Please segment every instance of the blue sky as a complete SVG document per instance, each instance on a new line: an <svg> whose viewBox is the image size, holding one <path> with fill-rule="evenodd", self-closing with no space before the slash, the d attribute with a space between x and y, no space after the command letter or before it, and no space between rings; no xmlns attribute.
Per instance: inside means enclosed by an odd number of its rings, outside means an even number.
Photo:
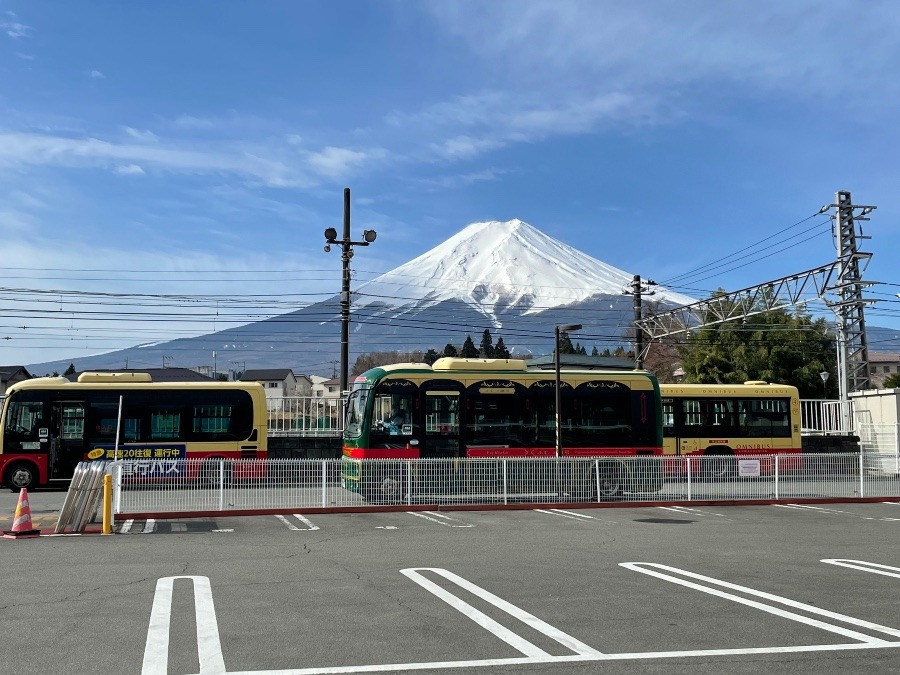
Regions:
<svg viewBox="0 0 900 675"><path fill-rule="evenodd" d="M6 271L0 275L0 362L25 364L100 352L144 341L204 333L296 308L339 291L340 256L322 252L324 228L341 226L344 186L352 189L352 235L376 228L379 240L353 258L354 283L370 279L437 245L472 221L520 219L605 262L699 298L718 288L736 290L832 262L836 252L826 217L809 218L845 188L857 203L877 206L860 247L875 254L863 277L876 282L866 323L900 328L897 105L900 100L900 13L891 1L621 2L545 0L426 2L72 2L0 0L0 241ZM240 309L217 309L225 296L243 299Z"/></svg>

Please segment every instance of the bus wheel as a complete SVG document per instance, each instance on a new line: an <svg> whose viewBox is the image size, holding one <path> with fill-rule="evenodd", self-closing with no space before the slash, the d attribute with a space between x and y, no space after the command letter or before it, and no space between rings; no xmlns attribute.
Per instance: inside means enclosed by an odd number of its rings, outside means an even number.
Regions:
<svg viewBox="0 0 900 675"><path fill-rule="evenodd" d="M707 478L717 480L721 480L729 478L735 475L736 471L735 461L734 456L727 452L713 452L704 455L702 460L703 464L703 475Z"/></svg>
<svg viewBox="0 0 900 675"><path fill-rule="evenodd" d="M33 464L26 462L15 462L7 469L4 482L12 492L18 492L23 488L30 489L36 486L38 481L38 474L36 468Z"/></svg>
<svg viewBox="0 0 900 675"><path fill-rule="evenodd" d="M367 499L373 503L396 504L402 502L403 490L402 473L399 469L393 468L380 468L374 470L370 477L367 492Z"/></svg>
<svg viewBox="0 0 900 675"><path fill-rule="evenodd" d="M613 499L620 496L624 490L624 474L621 466L610 464L605 465L601 464L599 468L599 480L597 481L598 499L603 500Z"/></svg>

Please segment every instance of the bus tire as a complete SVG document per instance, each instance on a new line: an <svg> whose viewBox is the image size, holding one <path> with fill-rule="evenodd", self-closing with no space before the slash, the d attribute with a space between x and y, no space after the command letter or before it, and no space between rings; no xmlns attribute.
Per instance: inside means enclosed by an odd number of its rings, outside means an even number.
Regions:
<svg viewBox="0 0 900 675"><path fill-rule="evenodd" d="M598 466L599 473L596 488L598 492L598 501L618 499L624 493L625 473L623 468L620 464L614 463L603 463Z"/></svg>
<svg viewBox="0 0 900 675"><path fill-rule="evenodd" d="M22 488L31 489L37 486L39 478L37 467L33 463L25 461L19 461L11 464L6 470L4 477L4 484L13 492L19 492Z"/></svg>
<svg viewBox="0 0 900 675"><path fill-rule="evenodd" d="M399 467L380 467L373 470L367 481L366 497L369 502L383 504L398 504L402 502L403 494L403 487L402 472Z"/></svg>
<svg viewBox="0 0 900 675"><path fill-rule="evenodd" d="M704 452L703 458L702 473L705 478L715 480L723 480L734 477L737 473L735 459L732 452L728 449L709 449Z"/></svg>

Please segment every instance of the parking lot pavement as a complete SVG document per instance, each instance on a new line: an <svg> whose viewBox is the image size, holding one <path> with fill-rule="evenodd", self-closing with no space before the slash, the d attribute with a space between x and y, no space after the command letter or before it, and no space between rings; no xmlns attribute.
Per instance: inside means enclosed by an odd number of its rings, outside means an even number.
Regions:
<svg viewBox="0 0 900 675"><path fill-rule="evenodd" d="M900 562L896 548L900 511L896 503L853 503L813 509L771 506L622 508L616 509L374 513L218 518L164 522L134 521L118 536L1 540L4 652L22 672L46 672L47 663L60 664L67 673L265 673L294 674L372 672L596 673L602 667L619 673L658 672L891 673L900 665L900 625L895 608L900 597Z"/></svg>

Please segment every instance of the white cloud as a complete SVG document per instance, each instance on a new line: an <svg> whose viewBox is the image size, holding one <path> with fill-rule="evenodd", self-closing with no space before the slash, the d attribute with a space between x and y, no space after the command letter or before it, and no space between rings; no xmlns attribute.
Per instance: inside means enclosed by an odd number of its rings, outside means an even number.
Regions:
<svg viewBox="0 0 900 675"><path fill-rule="evenodd" d="M32 30L32 28L23 24L16 22L5 22L0 24L0 30L3 30L10 38L17 39L25 37L29 37Z"/></svg>
<svg viewBox="0 0 900 675"><path fill-rule="evenodd" d="M277 149L261 146L252 151L245 147L239 147L235 144L221 144L216 146L176 147L160 142L152 145L142 144L122 144L95 138L76 138L26 133L0 132L0 166L15 167L23 165L47 165L73 168L84 167L117 167L124 163L155 167L177 173L215 173L234 174L275 187L307 187L313 184L300 160L289 163L279 158ZM319 169L328 167L327 161L320 159ZM345 163L351 163L352 158L344 157ZM333 167L337 168L337 155Z"/></svg>
<svg viewBox="0 0 900 675"><path fill-rule="evenodd" d="M103 73L98 70L91 70L89 74L89 76L93 79L105 79L106 77Z"/></svg>
<svg viewBox="0 0 900 675"><path fill-rule="evenodd" d="M114 172L119 175L144 175L145 171L137 164L129 164L115 167Z"/></svg>
<svg viewBox="0 0 900 675"><path fill-rule="evenodd" d="M15 54L17 58L24 60L31 61L35 59L34 55L27 54L20 52L16 52Z"/></svg>
<svg viewBox="0 0 900 675"><path fill-rule="evenodd" d="M464 187L475 183L498 180L503 175L509 173L507 169L489 168L488 169L462 174L443 176L438 178L422 179L418 182L428 186L444 188L455 188Z"/></svg>
<svg viewBox="0 0 900 675"><path fill-rule="evenodd" d="M501 71L518 83L539 84L559 90L593 81L610 88L630 90L651 87L676 88L685 84L714 81L764 91L778 90L793 95L819 94L844 97L837 80L882 84L882 67L900 61L900 43L893 38L900 30L900 16L893 1L877 0L854 6L853 21L845 21L847 5L839 0L761 0L751 3L724 3L717 0L694 0L676 3L624 3L613 0L494 0L490 2L459 0L453 3L421 3L442 28L491 65L492 72ZM856 47L838 48L825 35L838 35L842 45Z"/></svg>
<svg viewBox="0 0 900 675"><path fill-rule="evenodd" d="M307 154L307 160L311 167L319 174L331 177L339 177L352 171L372 157L366 153L343 148L328 146L317 152Z"/></svg>
<svg viewBox="0 0 900 675"><path fill-rule="evenodd" d="M125 126L124 129L127 135L137 140L145 142L155 142L159 139L154 133L148 130L139 130L131 127Z"/></svg>

